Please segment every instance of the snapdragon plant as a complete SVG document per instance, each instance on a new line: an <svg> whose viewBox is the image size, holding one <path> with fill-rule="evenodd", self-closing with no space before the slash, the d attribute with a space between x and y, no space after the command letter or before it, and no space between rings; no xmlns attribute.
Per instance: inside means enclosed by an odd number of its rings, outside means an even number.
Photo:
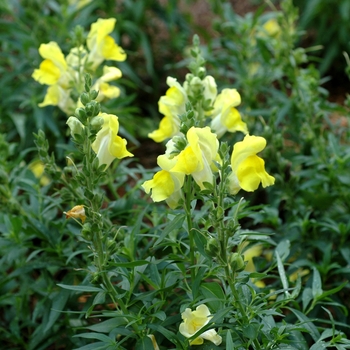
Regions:
<svg viewBox="0 0 350 350"><path fill-rule="evenodd" d="M156 142L167 141L165 153L159 156L157 162L160 169L148 180L141 178L135 186L141 186L156 204L149 203L144 209L135 208L136 218L123 227L112 221L103 181L113 160L133 156L126 148L128 142L118 135L119 121L116 115L102 113L90 76L85 74L84 92L80 97L81 105L67 121L73 141L80 156L76 159L69 157L70 172L60 179L60 173L52 158L47 156L47 143L42 133L37 136L38 152L65 189L76 195L76 202L64 213L67 220L75 220L80 227L79 239L90 250L84 278L72 285L60 283L59 287L72 292L94 293L84 311L79 311L87 319L80 325L86 332L76 334L79 338L97 340L93 344L104 349L158 349L163 348L190 349L193 345L213 348L274 349L288 344L289 348L308 349L302 332L307 332L316 337L315 327L307 316L291 306L301 290L301 277L292 288L284 268L284 261L289 255L289 245L287 241L277 245L268 234L244 229L241 223L251 210L243 197L237 197L241 191L250 192L273 185L276 179L265 170L265 161L258 155L267 146L264 137L249 134L249 127L237 108L242 101L237 89L225 88L219 92L214 78L206 73L205 61L200 52L198 36L194 36L189 72L183 84L170 76L167 81L169 88L159 101L159 111L163 116L158 129L148 135ZM265 254L265 264L257 272L253 260L253 249L258 249L261 255ZM284 309L298 317L298 322L292 324L282 318ZM315 293L319 276L314 272ZM274 253L268 257L267 250L274 246ZM241 137L230 138L231 133L240 133ZM149 209L157 204L161 209Z"/></svg>

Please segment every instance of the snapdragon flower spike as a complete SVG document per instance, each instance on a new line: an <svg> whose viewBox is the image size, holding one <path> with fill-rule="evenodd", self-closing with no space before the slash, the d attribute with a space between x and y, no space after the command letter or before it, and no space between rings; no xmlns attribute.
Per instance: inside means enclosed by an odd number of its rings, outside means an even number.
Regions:
<svg viewBox="0 0 350 350"><path fill-rule="evenodd" d="M161 142L178 134L180 127L180 121L179 116L186 112L186 103L188 102L188 98L185 90L181 84L177 82L176 78L168 77L167 80L167 84L169 88L164 96L161 97L158 103L159 111L164 116L160 123L159 128L148 135L152 139L156 142Z"/></svg>
<svg viewBox="0 0 350 350"><path fill-rule="evenodd" d="M115 26L116 20L114 17L109 19L99 19L91 25L91 28L87 38L87 46L89 50L88 58L88 62L91 63L91 69L95 70L104 60L108 60L123 61L126 59L126 54L124 51L115 41L109 34L113 31Z"/></svg>
<svg viewBox="0 0 350 350"><path fill-rule="evenodd" d="M119 130L119 124L118 117L111 114L102 113L98 116L103 119L103 123L102 128L98 132L95 140L92 145L92 148L97 155L100 165L105 164L107 169L115 158L121 159L125 157L130 157L134 156L126 148L127 141L121 137L117 135Z"/></svg>
<svg viewBox="0 0 350 350"><path fill-rule="evenodd" d="M183 322L180 324L179 329L180 333L187 338L191 337L208 323L212 317L208 308L205 304L200 304L194 312L190 308L186 308L184 312L181 315ZM190 345L200 345L204 343L204 340L208 340L218 346L222 343L222 338L213 328L204 332L198 337L190 341Z"/></svg>
<svg viewBox="0 0 350 350"><path fill-rule="evenodd" d="M264 160L256 155L266 147L266 141L263 137L246 135L243 141L235 143L231 158L231 163L232 173L228 176L229 184L229 192L232 194L236 194L241 189L250 192L255 191L261 183L264 188L273 185L275 181L274 177L270 175L265 171Z"/></svg>
<svg viewBox="0 0 350 350"><path fill-rule="evenodd" d="M192 127L188 130L186 136L188 143L184 150L182 150L176 158L176 164L171 170L171 172L177 173L182 173L187 175L191 175L202 190L205 188L204 182L213 183L213 171L217 171L213 161L221 162L218 154L219 144L216 134L213 133L209 127L200 128Z"/></svg>

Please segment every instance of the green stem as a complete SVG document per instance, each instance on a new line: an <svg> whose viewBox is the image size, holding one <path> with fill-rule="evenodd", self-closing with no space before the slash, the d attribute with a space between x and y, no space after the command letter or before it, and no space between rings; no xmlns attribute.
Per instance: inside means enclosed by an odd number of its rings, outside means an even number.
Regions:
<svg viewBox="0 0 350 350"><path fill-rule="evenodd" d="M195 244L194 245L193 228L191 211L192 191L192 178L189 176L187 176L185 187L185 206L187 225L188 233L189 237L190 253L190 266L191 280L193 284L195 277L195 269L194 267L196 263L195 258L195 252L194 248Z"/></svg>

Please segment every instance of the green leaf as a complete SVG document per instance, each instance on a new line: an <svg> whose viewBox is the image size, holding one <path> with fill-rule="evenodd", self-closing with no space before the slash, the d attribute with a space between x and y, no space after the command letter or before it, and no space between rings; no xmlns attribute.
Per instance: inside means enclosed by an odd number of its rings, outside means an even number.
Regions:
<svg viewBox="0 0 350 350"><path fill-rule="evenodd" d="M114 344L114 340L107 336L107 335L99 333L80 333L82 334L77 334L72 337L77 337L89 339L96 339L106 343L108 343L108 345L112 345Z"/></svg>
<svg viewBox="0 0 350 350"><path fill-rule="evenodd" d="M44 330L44 333L48 331L54 324L58 318L61 314L61 312L64 308L70 294L69 292L64 290L59 290L61 291L57 292L56 296L53 300L52 306L49 317L48 321Z"/></svg>
<svg viewBox="0 0 350 350"><path fill-rule="evenodd" d="M138 340L135 347L135 350L150 350L154 348L153 345L152 340L148 337L147 336L140 339Z"/></svg>
<svg viewBox="0 0 350 350"><path fill-rule="evenodd" d="M302 297L303 310L304 312L307 308L311 300L313 300L312 288L307 287L303 290Z"/></svg>
<svg viewBox="0 0 350 350"><path fill-rule="evenodd" d="M182 227L185 217L184 213L180 215L178 215L171 221L168 224L162 232L157 240L154 244L154 246L158 245L161 241L162 242L165 237L169 235L172 231L177 230L181 227Z"/></svg>
<svg viewBox="0 0 350 350"><path fill-rule="evenodd" d="M316 327L312 322L306 315L301 312L297 310L292 308L286 307L288 309L291 311L292 311L302 324L309 333L315 342L317 342L320 337L320 334Z"/></svg>
<svg viewBox="0 0 350 350"><path fill-rule="evenodd" d="M289 286L287 277L285 271L283 263L281 258L276 248L275 254L277 262L277 266L281 280L283 288L285 289L285 293L286 297L289 297L289 293L288 290Z"/></svg>
<svg viewBox="0 0 350 350"><path fill-rule="evenodd" d="M120 317L116 317L96 324L91 326L85 327L88 329L95 332L106 333L110 333L113 329L117 328L122 325L126 325L127 321L123 315L120 315Z"/></svg>
<svg viewBox="0 0 350 350"><path fill-rule="evenodd" d="M312 290L312 294L314 298L316 298L323 294L322 286L322 282L320 274L318 270L314 267L313 268L313 273Z"/></svg>
<svg viewBox="0 0 350 350"><path fill-rule="evenodd" d="M81 285L77 286L73 285L57 284L58 286L62 288L79 292L103 292L105 291L101 288L97 288L99 287Z"/></svg>
<svg viewBox="0 0 350 350"><path fill-rule="evenodd" d="M209 307L213 310L218 310L223 308L225 299L225 296L221 286L216 282L212 282L208 283L202 283L201 287L201 291L205 298L209 300L207 300L202 301L209 305Z"/></svg>
<svg viewBox="0 0 350 350"><path fill-rule="evenodd" d="M259 323L253 323L253 322L243 327L243 335L247 338L252 339L256 339L259 333L260 325Z"/></svg>
<svg viewBox="0 0 350 350"><path fill-rule="evenodd" d="M123 262L112 262L108 264L111 266L127 268L132 268L138 266L146 265L150 263L149 261L145 260L137 260L139 261Z"/></svg>
<svg viewBox="0 0 350 350"><path fill-rule="evenodd" d="M228 330L226 336L226 349L234 349L234 345L231 334L230 330Z"/></svg>

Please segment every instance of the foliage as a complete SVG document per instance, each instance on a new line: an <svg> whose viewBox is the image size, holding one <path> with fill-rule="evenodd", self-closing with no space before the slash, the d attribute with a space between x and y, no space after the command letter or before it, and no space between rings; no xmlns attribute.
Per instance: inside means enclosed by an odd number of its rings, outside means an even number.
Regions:
<svg viewBox="0 0 350 350"><path fill-rule="evenodd" d="M303 32L298 25L298 12L290 0L281 0L279 10L271 3L243 16L234 12L229 2L210 1L213 28L201 43L196 34L190 46L193 31L203 32L194 25L194 17L178 9L176 1L92 1L3 2L1 18L4 28L1 32L0 81L2 89L0 149L0 341L6 348L17 349L303 349L350 349L348 289L350 251L347 246L349 231L349 95L344 105L331 103L320 72L310 61L309 53L316 49L296 47ZM39 108L46 90L32 78L33 71L40 68L39 46L56 41L66 61L71 48L78 48L78 64L71 66L70 77L80 76L79 85L64 86L77 105L70 111L52 106ZM100 19L117 19L110 39L128 53L125 62L112 62L101 45L95 49L85 41L92 27ZM86 57L101 57L102 51L107 64L121 69L123 76L117 82L120 96L109 100L100 99L103 89L94 85L103 75L102 67L93 70ZM141 164L150 157L145 135L159 143L156 169L145 169ZM350 77L350 60L345 53L346 73ZM155 125L156 109L162 117L158 129ZM43 70L39 73L48 81L50 72Z"/></svg>

